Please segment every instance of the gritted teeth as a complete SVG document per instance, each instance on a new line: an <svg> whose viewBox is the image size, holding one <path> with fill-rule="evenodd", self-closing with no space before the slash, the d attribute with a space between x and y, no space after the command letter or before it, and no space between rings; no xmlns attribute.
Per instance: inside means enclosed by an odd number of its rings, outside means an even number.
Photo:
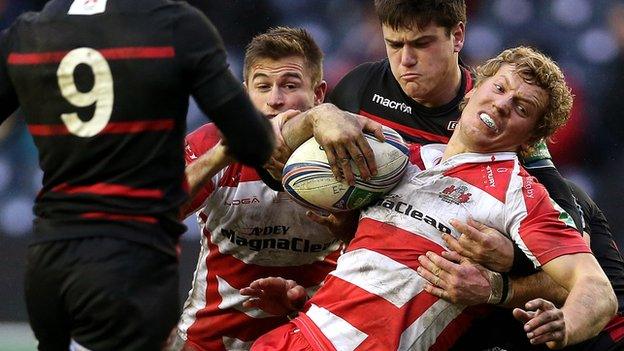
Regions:
<svg viewBox="0 0 624 351"><path fill-rule="evenodd" d="M483 112L479 114L479 118L485 123L487 127L491 129L495 132L498 132L498 129L495 122L494 121L487 113Z"/></svg>

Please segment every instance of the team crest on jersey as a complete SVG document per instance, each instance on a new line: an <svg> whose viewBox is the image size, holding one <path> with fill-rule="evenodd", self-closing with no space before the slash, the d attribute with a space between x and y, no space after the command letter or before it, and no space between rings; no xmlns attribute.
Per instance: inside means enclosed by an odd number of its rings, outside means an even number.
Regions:
<svg viewBox="0 0 624 351"><path fill-rule="evenodd" d="M457 187L455 185L451 185L446 187L443 191L439 193L439 198L441 198L444 202L456 204L461 204L465 203L469 201L472 194L468 192L468 188L464 185Z"/></svg>
<svg viewBox="0 0 624 351"><path fill-rule="evenodd" d="M91 15L105 12L107 0L74 0L68 12L69 15Z"/></svg>

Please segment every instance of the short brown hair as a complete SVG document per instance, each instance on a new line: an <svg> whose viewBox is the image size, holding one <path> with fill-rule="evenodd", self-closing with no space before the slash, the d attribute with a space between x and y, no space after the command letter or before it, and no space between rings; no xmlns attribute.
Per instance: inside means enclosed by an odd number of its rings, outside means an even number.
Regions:
<svg viewBox="0 0 624 351"><path fill-rule="evenodd" d="M538 86L546 90L550 99L544 113L539 117L532 138L528 141L531 144L550 137L554 132L568 121L573 103L573 96L564 79L564 75L556 62L537 50L529 47L521 46L505 50L476 69L476 86L480 85L486 78L494 76L504 63L514 66L514 72L520 76L526 83Z"/></svg>
<svg viewBox="0 0 624 351"><path fill-rule="evenodd" d="M310 34L304 29L300 28L280 27L276 27L254 37L248 45L246 49L244 61L244 79L246 81L253 65L259 60L269 58L267 59L278 60L285 57L292 56L299 56L304 58L306 67L311 72L312 84L314 87L322 80L323 72L322 64L323 58L322 52Z"/></svg>
<svg viewBox="0 0 624 351"><path fill-rule="evenodd" d="M466 23L466 6L464 0L375 0L375 9L381 23L390 27L395 30L402 29L411 29L415 24L420 31L432 22L446 29L448 35L459 22Z"/></svg>

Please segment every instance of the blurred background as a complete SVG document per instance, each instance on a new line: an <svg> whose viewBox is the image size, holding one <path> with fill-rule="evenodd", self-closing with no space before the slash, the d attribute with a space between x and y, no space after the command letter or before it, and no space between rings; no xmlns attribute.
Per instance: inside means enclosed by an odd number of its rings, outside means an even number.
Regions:
<svg viewBox="0 0 624 351"><path fill-rule="evenodd" d="M557 60L562 66L575 95L573 115L567 126L555 136L555 143L549 146L555 162L563 175L575 181L591 195L607 216L619 247L624 247L624 210L624 164L622 154L624 135L624 1L608 0L493 0L487 1L467 0L468 18L466 44L462 52L462 59L471 65L477 65L505 48L522 44L535 46ZM252 36L276 25L300 26L309 30L325 53L325 77L331 89L348 70L360 63L385 57L381 31L370 0L189 0L212 19L224 38L232 71L241 78L243 48ZM25 250L31 233L33 199L41 186L41 173L38 167L37 152L19 111L0 126L0 351L35 350L35 343L26 322L27 317L22 295ZM183 253L181 259L181 297L186 298L199 247L199 233L193 217L187 220L188 231L183 238ZM45 0L0 0L0 28L7 28L18 15L26 11L38 10L45 4ZM188 116L188 127L190 132L206 121L192 101Z"/></svg>

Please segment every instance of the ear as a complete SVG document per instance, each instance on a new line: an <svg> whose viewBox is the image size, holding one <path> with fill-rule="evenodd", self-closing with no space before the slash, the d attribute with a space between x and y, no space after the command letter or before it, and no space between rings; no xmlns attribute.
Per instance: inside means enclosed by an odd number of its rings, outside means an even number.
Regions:
<svg viewBox="0 0 624 351"><path fill-rule="evenodd" d="M459 53L463 47L465 38L465 25L463 22L459 22L452 31L451 33L453 37L454 52Z"/></svg>
<svg viewBox="0 0 624 351"><path fill-rule="evenodd" d="M247 81L243 81L243 87L246 93L250 92L248 90L247 84Z"/></svg>
<svg viewBox="0 0 624 351"><path fill-rule="evenodd" d="M315 94L314 102L314 106L319 105L323 103L327 90L327 85L326 81L322 80L314 89L314 96Z"/></svg>

